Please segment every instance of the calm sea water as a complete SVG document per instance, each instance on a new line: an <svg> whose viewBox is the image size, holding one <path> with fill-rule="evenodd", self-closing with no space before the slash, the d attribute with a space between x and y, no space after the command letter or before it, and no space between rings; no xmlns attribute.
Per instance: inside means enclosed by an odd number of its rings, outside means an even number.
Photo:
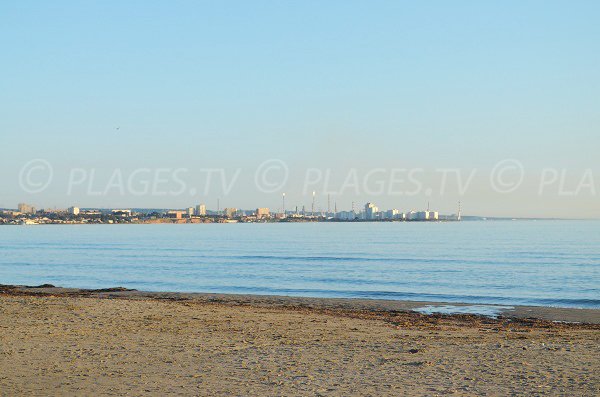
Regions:
<svg viewBox="0 0 600 397"><path fill-rule="evenodd" d="M155 225L86 225L8 226L0 227L0 283L33 285L47 283L68 287L99 288L119 286L156 291L184 291L389 299L600 308L600 221L507 221L502 222L414 223L225 224Z"/></svg>

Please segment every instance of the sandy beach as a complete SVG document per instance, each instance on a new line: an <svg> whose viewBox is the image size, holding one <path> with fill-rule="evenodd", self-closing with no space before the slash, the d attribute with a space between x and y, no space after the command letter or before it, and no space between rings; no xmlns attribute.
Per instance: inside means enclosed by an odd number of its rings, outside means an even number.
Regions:
<svg viewBox="0 0 600 397"><path fill-rule="evenodd" d="M87 291L50 288L18 288L3 286L0 290L0 395L165 395L373 395L550 395L591 396L600 393L600 328L597 310L534 308L517 308L497 319L468 315L425 315L409 311L422 303L301 298L237 296L233 295L141 293L134 291ZM581 321L575 324L556 321Z"/></svg>

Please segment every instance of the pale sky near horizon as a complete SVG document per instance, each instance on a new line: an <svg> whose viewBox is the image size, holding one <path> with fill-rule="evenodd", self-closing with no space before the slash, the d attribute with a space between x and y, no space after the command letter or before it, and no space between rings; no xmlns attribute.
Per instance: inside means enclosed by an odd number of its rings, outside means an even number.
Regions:
<svg viewBox="0 0 600 397"><path fill-rule="evenodd" d="M29 202L38 207L121 207L182 208L202 202L215 209L218 197L223 208L281 207L281 192L286 192L286 208L310 204L312 190L317 191L317 207L326 208L326 192L342 211L372 201L382 208L421 209L428 204L444 213L454 212L459 199L467 215L600 218L600 1L413 2L395 1L305 1L149 2L145 1L51 2L24 1L0 4L0 159L0 208L15 208L18 202ZM287 183L270 193L261 192L255 185L256 169L270 158L284 161L290 171ZM514 159L523 166L523 182L512 192L498 192L490 185L494 168L503 159ZM41 158L52 166L52 180L43 191L31 193L22 188L24 165ZM155 183L157 170L165 170L168 180L178 168L185 186L179 194L139 193L148 177ZM450 180L442 193L439 169L459 169L466 187L462 193ZM213 179L208 189L203 169L224 169L229 192ZM313 184L305 184L309 169L321 169L323 179ZM403 169L423 169L413 175L422 185L408 184ZM500 185L519 179L512 169L503 175ZM358 176L360 188L347 187L353 171ZM401 182L390 188L393 170L399 170ZM74 169L86 180L72 186ZM171 179L167 184L173 193L181 185ZM270 182L279 178L276 170L265 178ZM33 170L32 180L44 178ZM134 188L126 184L132 174Z"/></svg>

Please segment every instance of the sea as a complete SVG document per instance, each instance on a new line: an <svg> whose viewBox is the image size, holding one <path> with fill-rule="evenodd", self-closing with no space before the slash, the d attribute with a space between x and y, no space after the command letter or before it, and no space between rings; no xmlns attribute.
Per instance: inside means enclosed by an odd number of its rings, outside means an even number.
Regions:
<svg viewBox="0 0 600 397"><path fill-rule="evenodd" d="M31 225L0 227L0 284L37 285L47 283L64 287L92 288L123 287L147 291L206 292L223 293L377 299L508 305L527 305L584 308L600 308L600 221L536 221L404 222L216 224Z"/></svg>

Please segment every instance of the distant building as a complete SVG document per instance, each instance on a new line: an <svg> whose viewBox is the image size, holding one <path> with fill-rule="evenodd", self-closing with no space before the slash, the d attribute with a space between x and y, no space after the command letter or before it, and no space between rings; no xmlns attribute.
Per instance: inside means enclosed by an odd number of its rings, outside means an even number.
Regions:
<svg viewBox="0 0 600 397"><path fill-rule="evenodd" d="M206 207L204 204L200 204L196 206L195 215L200 216L205 216L206 214Z"/></svg>
<svg viewBox="0 0 600 397"><path fill-rule="evenodd" d="M365 204L365 219L368 220L373 220L377 218L377 214L379 211L378 207L374 204L369 202L370 203Z"/></svg>
<svg viewBox="0 0 600 397"><path fill-rule="evenodd" d="M237 208L225 208L224 211L225 216L229 218L235 217L237 212Z"/></svg>
<svg viewBox="0 0 600 397"><path fill-rule="evenodd" d="M411 221L417 220L417 212L414 211L410 211L406 213L405 212L404 217L405 219Z"/></svg>
<svg viewBox="0 0 600 397"><path fill-rule="evenodd" d="M269 208L257 208L256 213L256 217L259 218L266 218L270 217L270 215Z"/></svg>
<svg viewBox="0 0 600 397"><path fill-rule="evenodd" d="M429 220L429 211L420 211L416 213L416 220L423 221Z"/></svg>
<svg viewBox="0 0 600 397"><path fill-rule="evenodd" d="M68 213L72 215L76 216L80 214L80 210L79 207L69 207L68 209Z"/></svg>
<svg viewBox="0 0 600 397"><path fill-rule="evenodd" d="M412 214L414 214L414 216L409 220L427 221L431 221L438 220L439 218L439 213L436 211L420 211Z"/></svg>
<svg viewBox="0 0 600 397"><path fill-rule="evenodd" d="M400 211L396 209L392 209L386 211L383 216L384 219L389 219L391 220L396 219L400 219Z"/></svg>
<svg viewBox="0 0 600 397"><path fill-rule="evenodd" d="M407 220L407 216L406 213L402 212L403 213L399 213L397 219L402 220Z"/></svg>
<svg viewBox="0 0 600 397"><path fill-rule="evenodd" d="M26 214L34 214L36 211L35 207L25 203L19 203L18 206L18 212Z"/></svg>
<svg viewBox="0 0 600 397"><path fill-rule="evenodd" d="M171 210L166 213L168 218L181 219L186 212L187 211L175 210Z"/></svg>
<svg viewBox="0 0 600 397"><path fill-rule="evenodd" d="M192 217L194 214L194 209L193 207L189 207L188 209L187 207L187 215L188 217Z"/></svg>
<svg viewBox="0 0 600 397"><path fill-rule="evenodd" d="M357 218L357 214L353 211L340 211L336 213L336 219L343 220L354 220Z"/></svg>
<svg viewBox="0 0 600 397"><path fill-rule="evenodd" d="M45 214L59 214L63 213L68 212L68 209L61 209L55 208L47 209L45 208L35 212L41 212Z"/></svg>
<svg viewBox="0 0 600 397"><path fill-rule="evenodd" d="M131 217L131 210L115 209L111 211L111 212L113 216L122 217Z"/></svg>

